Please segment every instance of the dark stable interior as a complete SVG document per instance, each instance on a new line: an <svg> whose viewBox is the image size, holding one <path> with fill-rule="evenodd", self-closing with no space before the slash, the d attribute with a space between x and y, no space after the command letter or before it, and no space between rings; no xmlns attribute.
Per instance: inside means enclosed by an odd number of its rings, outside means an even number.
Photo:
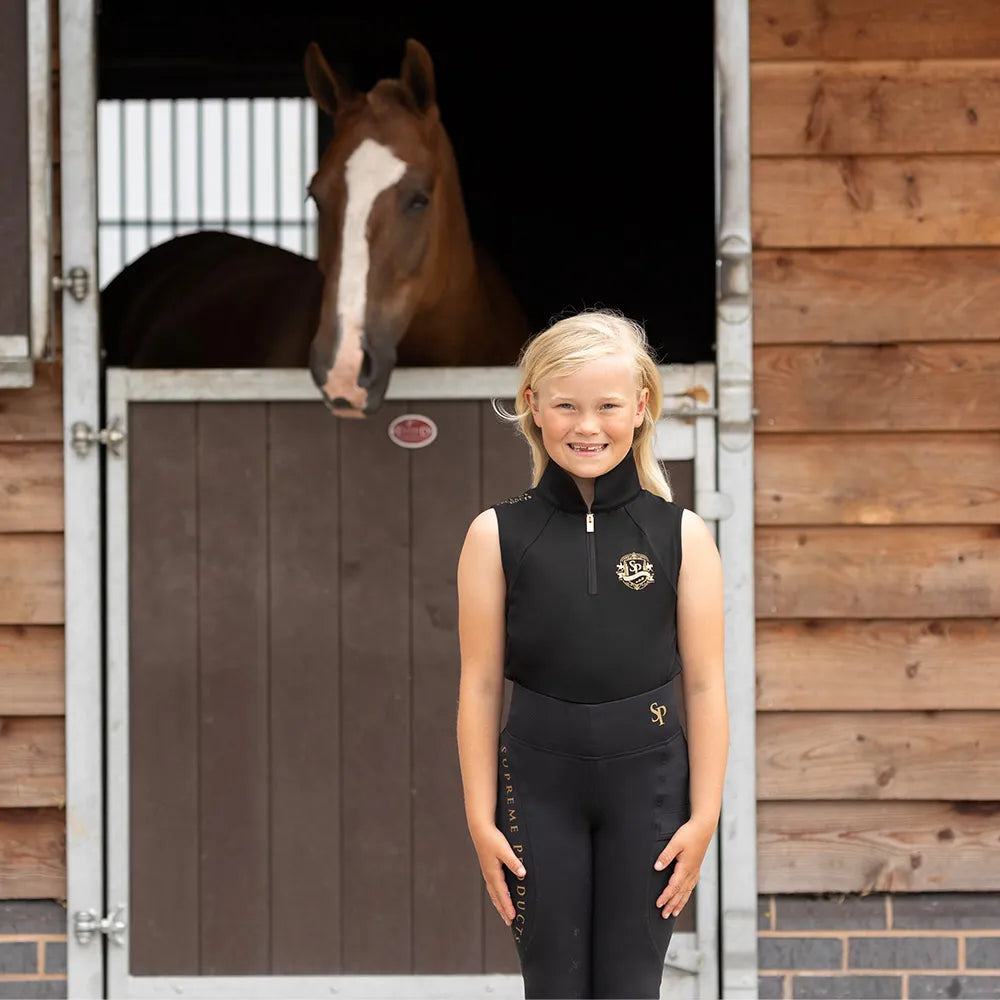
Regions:
<svg viewBox="0 0 1000 1000"><path fill-rule="evenodd" d="M380 77L397 77L406 37L424 43L434 62L439 108L456 153L473 236L489 249L512 284L536 331L565 313L592 307L611 307L644 322L659 363L686 363L714 358L715 290L715 198L712 4L687 4L682 16L669 4L638 18L606 6L589 13L497 15L498 7L439 7L439 11L296 2L253 3L212 0L163 4L118 0L98 0L99 95L103 98L147 97L308 96L301 63L308 41L318 41L330 65L363 91Z"/></svg>

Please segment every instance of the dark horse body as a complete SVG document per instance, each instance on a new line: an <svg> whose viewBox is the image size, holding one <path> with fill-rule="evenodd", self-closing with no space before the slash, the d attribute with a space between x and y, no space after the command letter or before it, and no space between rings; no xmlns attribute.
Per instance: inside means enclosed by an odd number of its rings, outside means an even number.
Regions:
<svg viewBox="0 0 1000 1000"><path fill-rule="evenodd" d="M379 408L394 366L508 365L515 362L529 332L526 318L501 274L471 237L452 147L439 118L431 59L420 43L410 40L398 79L380 80L368 93L356 93L330 69L315 43L308 47L305 64L307 81L318 106L333 118L334 133L307 191L318 207L318 261L232 234L205 231L179 237L153 248L125 269L101 292L102 329L107 364L134 367L308 367L326 404L336 415L362 417Z"/></svg>
<svg viewBox="0 0 1000 1000"><path fill-rule="evenodd" d="M308 364L309 346L316 331L322 298L322 276L314 261L283 249L225 232L205 231L179 236L154 247L123 269L101 293L101 321L106 365L138 368L299 367Z"/></svg>

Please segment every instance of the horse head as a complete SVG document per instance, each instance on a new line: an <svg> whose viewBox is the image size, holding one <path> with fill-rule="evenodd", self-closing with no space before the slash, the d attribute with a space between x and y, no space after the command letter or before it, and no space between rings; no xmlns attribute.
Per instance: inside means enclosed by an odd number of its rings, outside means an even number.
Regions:
<svg viewBox="0 0 1000 1000"><path fill-rule="evenodd" d="M307 188L318 210L318 264L324 279L319 323L310 347L310 371L328 407L338 416L363 417L379 408L398 357L399 342L417 321L431 314L464 283L474 279L474 257L451 145L440 120L431 58L419 41L407 40L399 78L379 80L369 92L357 93L330 67L316 42L309 43L305 56L305 74L313 99L333 119L333 135Z"/></svg>

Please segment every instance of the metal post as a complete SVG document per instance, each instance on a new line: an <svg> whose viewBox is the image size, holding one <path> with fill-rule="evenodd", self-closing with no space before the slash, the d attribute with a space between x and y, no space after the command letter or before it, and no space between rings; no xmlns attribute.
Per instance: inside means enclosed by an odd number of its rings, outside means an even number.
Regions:
<svg viewBox="0 0 1000 1000"><path fill-rule="evenodd" d="M73 447L72 425L79 421L99 429L98 284L97 280L95 0L60 0L60 64L62 239L64 274L76 266L89 273L89 293L79 298L63 294L63 398L65 549L65 594L67 906L70 929L75 912L104 908L101 658L100 448L81 457ZM103 997L103 942L99 939L83 946L70 932L68 943L68 997Z"/></svg>
<svg viewBox="0 0 1000 1000"><path fill-rule="evenodd" d="M719 522L719 543L725 571L726 677L731 729L731 742L720 824L721 860L722 998L756 998L758 989L757 940L756 792L753 428L752 386L753 356L750 274L749 0L715 0L716 38L718 281L716 357L718 377L719 491L732 499L732 515Z"/></svg>

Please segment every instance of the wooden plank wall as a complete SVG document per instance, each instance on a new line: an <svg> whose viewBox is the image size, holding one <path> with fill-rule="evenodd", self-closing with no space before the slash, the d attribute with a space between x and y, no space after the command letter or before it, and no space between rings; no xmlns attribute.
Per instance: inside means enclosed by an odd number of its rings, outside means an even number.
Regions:
<svg viewBox="0 0 1000 1000"><path fill-rule="evenodd" d="M752 215L755 271L756 458L759 890L763 893L888 890L997 890L1000 884L995 848L1000 837L1000 404L1000 6L991 0L751 0Z"/></svg>
<svg viewBox="0 0 1000 1000"><path fill-rule="evenodd" d="M65 824L63 582L63 522L61 404L61 378L57 365L37 365L35 386L26 390L0 390L0 898L62 898L65 894Z"/></svg>

